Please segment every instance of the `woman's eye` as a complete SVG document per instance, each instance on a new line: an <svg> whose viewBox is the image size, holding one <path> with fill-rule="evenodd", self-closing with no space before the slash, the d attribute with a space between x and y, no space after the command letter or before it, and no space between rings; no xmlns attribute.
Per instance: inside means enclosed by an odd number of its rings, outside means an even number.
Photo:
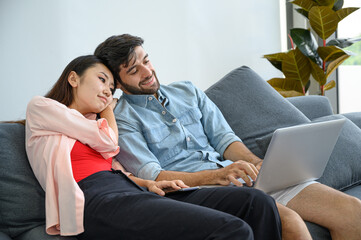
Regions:
<svg viewBox="0 0 361 240"><path fill-rule="evenodd" d="M104 83L106 81L103 77L99 77L100 80Z"/></svg>

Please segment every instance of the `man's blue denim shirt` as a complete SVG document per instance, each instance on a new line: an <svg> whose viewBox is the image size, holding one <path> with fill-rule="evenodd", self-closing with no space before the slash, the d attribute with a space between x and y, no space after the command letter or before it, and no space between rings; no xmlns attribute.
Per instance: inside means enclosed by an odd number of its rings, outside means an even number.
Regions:
<svg viewBox="0 0 361 240"><path fill-rule="evenodd" d="M190 82L177 82L167 86L161 85L158 91L158 100L152 95L130 95L123 93L114 111L119 131L119 140L120 152L116 158L128 171L141 178L155 180L162 170L182 171L193 172L209 169L214 169L231 164L232 161L223 159L223 154L226 148L234 141L241 141L234 133L217 107L205 94Z"/></svg>

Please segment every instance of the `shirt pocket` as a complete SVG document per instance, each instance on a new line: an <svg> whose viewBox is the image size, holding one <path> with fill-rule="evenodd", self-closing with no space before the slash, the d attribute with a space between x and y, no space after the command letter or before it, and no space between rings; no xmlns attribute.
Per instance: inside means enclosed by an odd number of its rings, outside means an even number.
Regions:
<svg viewBox="0 0 361 240"><path fill-rule="evenodd" d="M148 147L150 150L157 158L161 164L163 166L171 160L174 159L173 157L181 152L182 146L179 141L182 137L178 134L173 133L169 126L163 124L151 128L143 130L144 136L147 142Z"/></svg>
<svg viewBox="0 0 361 240"><path fill-rule="evenodd" d="M179 119L181 123L187 131L186 135L192 135L200 146L205 147L208 145L208 139L204 131L203 124L202 126L201 118L203 117L201 111L197 108L193 108L183 113L182 113L180 118Z"/></svg>

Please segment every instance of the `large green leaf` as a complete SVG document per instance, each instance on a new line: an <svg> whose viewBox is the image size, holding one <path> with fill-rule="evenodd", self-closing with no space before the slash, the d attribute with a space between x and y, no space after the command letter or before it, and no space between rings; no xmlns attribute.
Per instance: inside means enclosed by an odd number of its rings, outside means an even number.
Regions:
<svg viewBox="0 0 361 240"><path fill-rule="evenodd" d="M317 2L319 6L326 6L332 8L334 6L335 0L316 0L316 2Z"/></svg>
<svg viewBox="0 0 361 240"><path fill-rule="evenodd" d="M322 68L318 65L312 61L310 61L311 66L312 70L311 75L312 73L313 78L320 84L318 85L324 85L326 82L326 76Z"/></svg>
<svg viewBox="0 0 361 240"><path fill-rule="evenodd" d="M361 41L361 38L342 38L338 39L334 39L330 41L325 45L330 46L336 46L341 48L345 48L350 46L359 41Z"/></svg>
<svg viewBox="0 0 361 240"><path fill-rule="evenodd" d="M295 50L291 50L285 55L283 60L282 63L282 70L286 78L289 79L301 82L302 86L305 86L309 80L309 79L311 72L311 67L308 58L302 54L302 53L297 47Z"/></svg>
<svg viewBox="0 0 361 240"><path fill-rule="evenodd" d="M318 52L322 59L326 62L332 61L344 55L349 55L346 51L342 50L342 49L335 46L327 46L325 47L320 47L318 48Z"/></svg>
<svg viewBox="0 0 361 240"><path fill-rule="evenodd" d="M275 78L268 80L268 83L276 90L282 95L285 97L301 96L304 95L304 91L300 81L297 81L285 78Z"/></svg>
<svg viewBox="0 0 361 240"><path fill-rule="evenodd" d="M309 30L305 29L297 28L295 28L290 30L290 34L294 42L300 50L305 56L310 58L313 61L319 65L323 65L320 57L317 51L318 47L317 41L316 40Z"/></svg>
<svg viewBox="0 0 361 240"><path fill-rule="evenodd" d="M344 55L340 57L333 61L328 65L326 75L326 80L330 74L340 65L348 58L351 56L348 55Z"/></svg>
<svg viewBox="0 0 361 240"><path fill-rule="evenodd" d="M286 54L287 53L280 52L282 53L277 53L265 55L263 57L267 59L272 65L281 71L282 71L282 63L283 59Z"/></svg>
<svg viewBox="0 0 361 240"><path fill-rule="evenodd" d="M342 20L350 14L359 9L360 8L351 7L349 8L344 8L337 11L336 14L338 15L339 19L340 22Z"/></svg>
<svg viewBox="0 0 361 240"><path fill-rule="evenodd" d="M324 91L330 90L331 89L335 87L336 86L336 82L333 80L324 85Z"/></svg>
<svg viewBox="0 0 361 240"><path fill-rule="evenodd" d="M331 8L324 6L313 6L309 12L309 16L310 24L313 30L317 33L319 37L325 40L336 31L338 25L339 19L339 17L336 12L334 12Z"/></svg>

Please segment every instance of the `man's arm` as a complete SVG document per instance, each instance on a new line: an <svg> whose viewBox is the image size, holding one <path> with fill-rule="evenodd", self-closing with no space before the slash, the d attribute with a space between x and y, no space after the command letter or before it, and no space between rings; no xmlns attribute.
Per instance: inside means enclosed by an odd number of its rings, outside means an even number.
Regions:
<svg viewBox="0 0 361 240"><path fill-rule="evenodd" d="M223 156L224 158L235 162L241 160L251 163L257 167L259 171L259 169L262 163L262 160L255 155L241 142L236 141L236 142L231 143L226 149Z"/></svg>
<svg viewBox="0 0 361 240"><path fill-rule="evenodd" d="M228 185L232 183L239 187L243 185L237 179L241 178L245 181L248 186L253 185L248 177L248 174L255 181L258 171L255 166L251 163L244 161L236 161L236 162L226 167L218 169L212 170L206 170L192 173L188 172L168 171L161 171L155 181L169 180L173 180L177 179L182 180L185 184L189 186L212 185Z"/></svg>

